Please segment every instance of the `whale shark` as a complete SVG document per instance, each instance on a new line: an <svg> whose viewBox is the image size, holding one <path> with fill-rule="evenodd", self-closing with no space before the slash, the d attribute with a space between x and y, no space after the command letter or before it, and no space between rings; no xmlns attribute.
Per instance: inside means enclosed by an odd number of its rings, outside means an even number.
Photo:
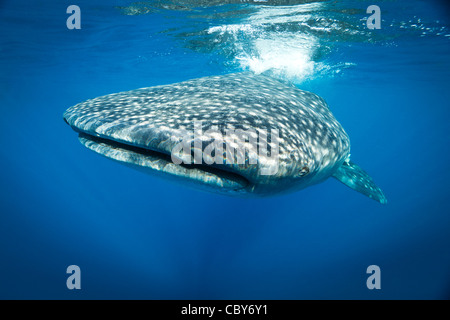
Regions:
<svg viewBox="0 0 450 320"><path fill-rule="evenodd" d="M340 123L334 117L324 99L313 93L265 75L244 72L225 75L211 76L165 85L161 85L106 95L85 101L68 108L63 116L65 122L77 132L81 143L89 149L106 157L140 170L187 183L198 188L229 195L246 196L268 196L296 191L333 177L349 187L383 204L387 203L385 195L366 172L350 160L350 140Z"/></svg>

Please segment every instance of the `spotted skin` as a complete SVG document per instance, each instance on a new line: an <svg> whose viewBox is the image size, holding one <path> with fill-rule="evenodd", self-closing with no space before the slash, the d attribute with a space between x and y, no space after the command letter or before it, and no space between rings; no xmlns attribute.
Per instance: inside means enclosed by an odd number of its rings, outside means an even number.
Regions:
<svg viewBox="0 0 450 320"><path fill-rule="evenodd" d="M324 100L316 95L266 76L247 73L239 73L226 75L207 77L172 84L140 89L103 96L85 101L70 108L64 114L65 121L76 131L80 133L80 141L87 147L107 157L154 172L190 181L210 190L230 194L253 195L268 195L300 189L322 181L335 174L344 162L349 158L350 144L348 136L330 111ZM182 166L175 164L167 157L181 141L187 141L195 152L194 135L200 136L202 152L212 137L205 133L209 130L216 130L221 136L225 146L233 146L245 153L245 163L221 163L201 166ZM258 148L227 136L227 130L242 130L256 133L259 143L267 143L270 152L278 141L278 157L258 152ZM261 167L277 168L270 175L262 174ZM195 123L201 123L201 130L195 127ZM278 132L278 140L270 133ZM257 162L251 164L250 158ZM265 131L267 135L260 135Z"/></svg>

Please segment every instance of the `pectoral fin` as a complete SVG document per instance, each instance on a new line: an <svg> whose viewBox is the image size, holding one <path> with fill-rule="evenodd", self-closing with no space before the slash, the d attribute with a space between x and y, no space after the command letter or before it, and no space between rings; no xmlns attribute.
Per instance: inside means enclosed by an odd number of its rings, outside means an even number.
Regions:
<svg viewBox="0 0 450 320"><path fill-rule="evenodd" d="M387 200L381 189L376 185L371 177L362 169L357 165L350 161L346 161L339 168L333 176L338 180L347 186L383 204L387 204Z"/></svg>

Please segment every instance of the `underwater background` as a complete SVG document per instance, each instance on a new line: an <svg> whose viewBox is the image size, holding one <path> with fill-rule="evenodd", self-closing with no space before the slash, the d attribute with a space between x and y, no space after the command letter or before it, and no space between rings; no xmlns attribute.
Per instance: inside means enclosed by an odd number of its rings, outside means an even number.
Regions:
<svg viewBox="0 0 450 320"><path fill-rule="evenodd" d="M450 37L448 5L439 1L187 1L44 1L0 0L0 163L2 170L0 186L0 299L450 299L450 208L449 201ZM79 143L75 132L61 119L65 109L80 102L106 94L243 70L270 75L322 96L352 140L352 160L368 172L387 195L388 205L381 205L332 179L295 193L270 198L242 199L208 193L137 171L90 152ZM381 8L381 29L368 30L366 8L373 3ZM67 290L67 266L78 265L81 269L81 290ZM381 270L381 290L368 290L366 268L377 264ZM67 29L68 5L78 5L81 10L81 29Z"/></svg>

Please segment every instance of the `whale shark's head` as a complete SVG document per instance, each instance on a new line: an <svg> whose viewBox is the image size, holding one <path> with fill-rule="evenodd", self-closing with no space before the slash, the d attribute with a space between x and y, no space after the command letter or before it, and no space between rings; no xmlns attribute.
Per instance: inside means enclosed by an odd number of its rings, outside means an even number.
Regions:
<svg viewBox="0 0 450 320"><path fill-rule="evenodd" d="M174 84L140 89L95 98L73 106L65 112L64 119L79 135L80 141L88 148L107 157L137 168L177 179L193 182L201 187L222 193L248 195L268 195L302 188L330 177L349 155L349 138L320 97L265 76L243 73L197 79Z"/></svg>

